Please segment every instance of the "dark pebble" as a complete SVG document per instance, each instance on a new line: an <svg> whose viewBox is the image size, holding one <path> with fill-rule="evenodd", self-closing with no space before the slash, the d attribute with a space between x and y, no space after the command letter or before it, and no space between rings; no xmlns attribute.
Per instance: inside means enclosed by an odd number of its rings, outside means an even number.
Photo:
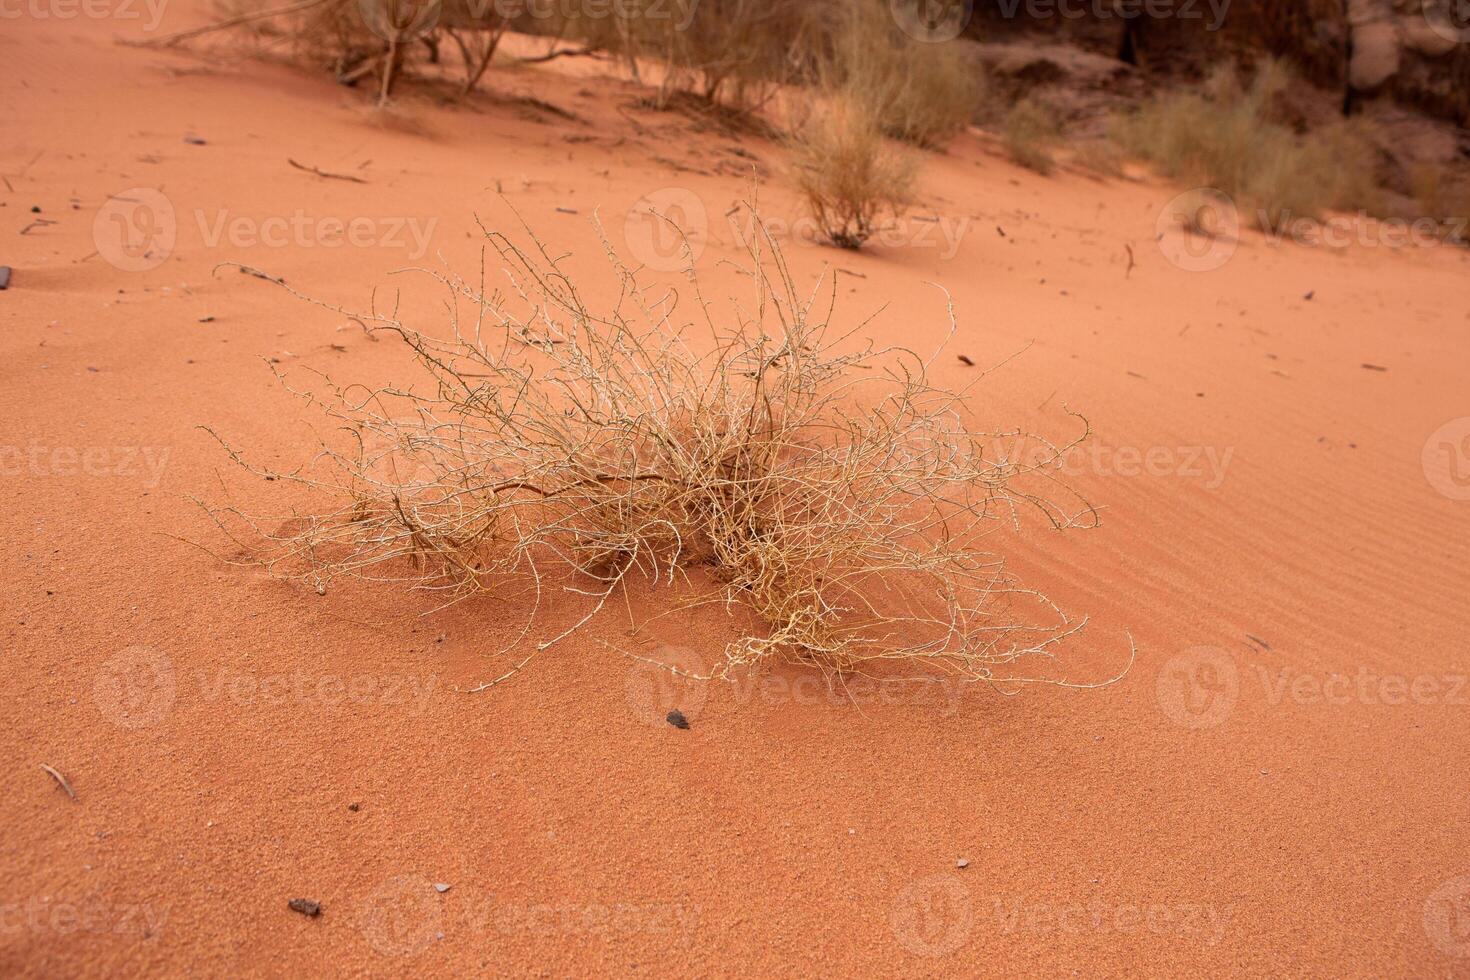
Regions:
<svg viewBox="0 0 1470 980"><path fill-rule="evenodd" d="M304 898L294 898L288 901L289 908L308 917L318 917L322 911L321 906L318 902Z"/></svg>
<svg viewBox="0 0 1470 980"><path fill-rule="evenodd" d="M680 710L675 709L669 712L665 719L671 725L682 730L686 730L690 728L689 722Z"/></svg>
<svg viewBox="0 0 1470 980"><path fill-rule="evenodd" d="M0 290L4 290L9 287L12 273L11 267L6 266L0 266Z"/></svg>

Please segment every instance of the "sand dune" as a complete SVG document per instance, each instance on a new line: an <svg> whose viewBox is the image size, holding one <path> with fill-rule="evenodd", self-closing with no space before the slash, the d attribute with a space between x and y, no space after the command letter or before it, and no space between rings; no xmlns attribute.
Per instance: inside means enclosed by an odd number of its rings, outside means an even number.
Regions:
<svg viewBox="0 0 1470 980"><path fill-rule="evenodd" d="M421 620L422 600L365 588L316 595L219 562L190 543L221 544L190 496L222 495L269 510L278 488L242 477L201 425L284 468L310 454L313 434L264 361L358 379L392 378L403 351L219 262L246 262L328 301L365 307L375 286L401 286L409 316L433 324L439 295L393 269L439 261L468 270L479 260L476 220L510 229L520 215L603 294L611 290L592 218L645 263L664 254L631 209L648 196L705 209L704 267L716 290L735 291L736 237L725 216L758 163L767 218L793 224L800 212L777 145L626 107L635 89L571 61L491 72L487 94L458 107L410 99L423 134L371 126L356 95L294 68L116 46L116 20L21 18L4 28L1 262L15 270L0 300L4 488L5 832L0 967L6 975L295 973L1013 975L1017 973L1470 976L1469 652L1470 474L1470 252L1455 248L1305 247L1246 232L1229 261L1207 273L1177 268L1156 241L1159 213L1179 189L1151 179L1043 178L1011 166L976 132L925 162L922 200L895 241L848 255L791 236L786 251L803 284L839 266L842 312L881 340L931 348L946 334L944 285L962 321L951 350L986 366L1023 350L982 385L977 416L1065 438L1085 413L1096 435L1068 472L1103 513L1102 528L1061 534L1028 525L999 543L1018 576L1091 624L1061 651L1061 673L1082 683L1111 676L1138 647L1128 676L1101 691L1028 687L1015 696L942 683L872 686L842 698L796 667L739 686L676 683L609 649L699 659L725 642L721 615L689 615L632 638L618 609L489 693L458 693L506 669L486 656L520 624L507 602L479 601ZM138 188L151 197L153 255L118 250ZM947 354L939 378L960 385L976 369ZM664 724L665 702L678 702L691 729ZM287 909L295 896L322 903L317 919ZM564 602L547 611L550 628L581 614ZM286 160L361 180L316 177ZM66 775L73 803L41 763Z"/></svg>

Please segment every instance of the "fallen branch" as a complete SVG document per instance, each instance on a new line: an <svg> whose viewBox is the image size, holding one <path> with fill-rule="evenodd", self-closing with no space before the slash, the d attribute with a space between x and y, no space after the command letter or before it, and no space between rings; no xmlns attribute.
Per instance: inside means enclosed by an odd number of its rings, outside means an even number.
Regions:
<svg viewBox="0 0 1470 980"><path fill-rule="evenodd" d="M314 166L301 164L293 159L287 157L287 163L296 169L311 173L323 178L343 180L364 184L369 183L364 179L353 175L328 172L322 170Z"/></svg>
<svg viewBox="0 0 1470 980"><path fill-rule="evenodd" d="M39 767L52 777L73 801L77 801L77 795L67 779L55 768L42 762Z"/></svg>

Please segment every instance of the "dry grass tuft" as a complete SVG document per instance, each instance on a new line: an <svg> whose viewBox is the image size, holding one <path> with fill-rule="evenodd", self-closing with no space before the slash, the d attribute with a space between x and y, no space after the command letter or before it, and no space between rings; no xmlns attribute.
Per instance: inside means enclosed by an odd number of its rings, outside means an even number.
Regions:
<svg viewBox="0 0 1470 980"><path fill-rule="evenodd" d="M1049 175L1054 168L1053 148L1060 137L1061 127L1055 111L1040 100L1029 97L1016 103L1004 117L1001 127L1002 142L1010 158L1019 165L1043 175Z"/></svg>
<svg viewBox="0 0 1470 980"><path fill-rule="evenodd" d="M575 625L556 636L536 638L534 650L546 650L593 618L635 573L685 607L709 603L748 607L766 625L730 643L711 677L788 658L839 676L886 661L981 681L1035 679L1026 665L1077 628L1046 601L1009 583L999 557L979 547L984 531L1032 506L1059 528L1095 518L1081 501L1073 514L1022 488L1030 480L1050 480L1062 450L1040 441L1018 449L1016 432L990 436L971 431L963 421L965 391L948 391L930 382L930 359L902 349L873 349L830 323L831 302L799 294L775 241L757 219L747 267L748 303L721 317L703 300L690 264L695 323L678 323L671 291L656 295L606 246L621 291L611 308L595 309L540 242L525 250L497 232L486 236L508 279L506 292L434 272L450 298L451 338L435 339L381 313L359 316L372 330L401 338L432 383L431 388L336 386L307 395L346 428L347 444L324 445L313 462L293 473L253 472L336 499L326 511L254 519L229 506L210 510L273 573L324 589L343 577L395 582L451 601L524 583L535 598L523 639L557 576L591 608Z"/></svg>
<svg viewBox="0 0 1470 980"><path fill-rule="evenodd" d="M1231 196L1241 205L1273 222L1283 217L1320 217L1327 209L1372 208L1377 204L1377 153L1363 121L1341 121L1300 134L1282 122L1275 106L1291 80L1286 70L1276 61L1263 61L1247 86L1228 65L1217 70L1202 88L1159 96L1119 127L1124 147L1152 162L1166 176L1213 187Z"/></svg>
<svg viewBox="0 0 1470 980"><path fill-rule="evenodd" d="M1441 222L1458 223L1470 218L1470 170L1454 168L1444 164L1425 163L1413 168L1409 175L1410 190L1420 213Z"/></svg>
<svg viewBox="0 0 1470 980"><path fill-rule="evenodd" d="M778 85L791 80L798 69L799 54L820 34L825 5L794 0L624 0L610 5L592 0L575 0L562 6L558 20L537 25L545 31L584 42L590 48L617 54L634 80L642 81L646 66L658 65L654 103L663 108L679 92L691 93L705 100L746 108L762 103Z"/></svg>
<svg viewBox="0 0 1470 980"><path fill-rule="evenodd" d="M820 88L844 93L846 97L869 106L885 135L929 149L938 149L970 123L983 94L983 76L979 67L968 59L959 43L924 43L900 31L886 3L872 0L858 0L833 11L824 24L829 35L817 49L819 62L814 72Z"/></svg>
<svg viewBox="0 0 1470 980"><path fill-rule="evenodd" d="M796 183L811 214L829 242L842 248L859 249L886 221L898 218L912 201L916 165L911 155L887 144L873 104L836 94L816 102L802 123L797 126L790 137Z"/></svg>

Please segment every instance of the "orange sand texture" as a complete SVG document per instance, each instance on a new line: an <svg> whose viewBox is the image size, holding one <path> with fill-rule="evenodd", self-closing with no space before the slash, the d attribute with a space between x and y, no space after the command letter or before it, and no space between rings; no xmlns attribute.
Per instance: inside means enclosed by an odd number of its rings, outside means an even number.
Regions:
<svg viewBox="0 0 1470 980"><path fill-rule="evenodd" d="M729 637L721 613L684 616L632 637L618 607L490 693L460 693L508 667L488 658L522 621L504 602L471 602L423 619L423 601L388 588L313 593L216 560L193 543L226 549L191 495L273 512L282 490L238 471L200 425L226 433L265 466L292 467L315 445L303 411L267 368L385 381L408 363L403 349L217 262L258 265L322 299L360 308L395 282L415 326L443 325L439 293L391 271L416 264L475 268L480 219L512 230L517 210L602 300L612 297L592 215L638 260L657 263L663 244L631 209L647 197L707 213L701 266L718 301L734 293L738 240L723 214L746 193L752 153L763 167L762 208L778 226L802 214L778 145L627 107L637 90L584 62L493 69L481 94L462 106L405 96L424 133L372 126L361 95L292 67L117 46L142 28L106 5L66 20L52 3L0 21L0 262L16 271L0 300L4 699L0 975L1039 975L1470 976L1470 578L1470 253L1462 249L1278 244L1250 231L1218 269L1156 241L1159 215L1179 189L1151 179L1042 178L1009 165L977 131L924 162L921 202L899 239L850 255L789 235L786 250L801 285L841 266L840 317L869 316L873 339L931 350L946 334L944 285L962 322L937 378L952 386L1024 347L977 390L978 417L1066 438L1083 410L1097 433L1068 473L1104 514L1101 529L1060 534L1030 524L993 540L1023 581L1091 624L1062 649L1061 673L1081 683L1109 677L1139 651L1126 678L1100 691L871 684L832 696L810 671L783 667L745 684L704 686L657 675L625 655L710 658ZM159 218L154 255L140 259L119 249L114 212ZM202 8L167 8L160 31L203 22ZM547 611L547 630L572 623L583 607L561 599ZM366 181L326 180L286 165L287 158ZM322 903L316 919L286 908L298 896ZM518 95L559 105L574 121L534 108ZM691 719L687 732L663 722L671 706ZM41 764L67 777L75 802Z"/></svg>

